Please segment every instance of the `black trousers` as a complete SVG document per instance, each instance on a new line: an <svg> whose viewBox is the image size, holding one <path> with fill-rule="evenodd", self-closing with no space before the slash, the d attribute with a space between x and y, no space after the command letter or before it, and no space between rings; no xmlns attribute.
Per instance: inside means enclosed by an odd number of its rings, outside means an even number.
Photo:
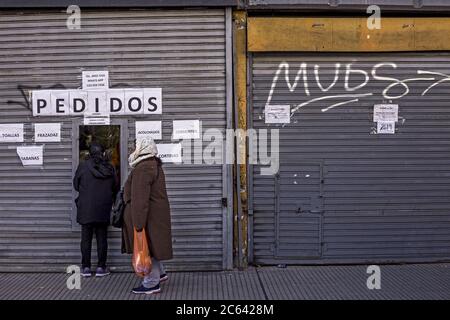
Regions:
<svg viewBox="0 0 450 320"><path fill-rule="evenodd" d="M82 264L82 268L91 267L91 255L93 235L95 233L96 237L98 262L97 267L105 268L106 266L108 244L107 241L107 232L108 224L86 224L82 226L81 242Z"/></svg>

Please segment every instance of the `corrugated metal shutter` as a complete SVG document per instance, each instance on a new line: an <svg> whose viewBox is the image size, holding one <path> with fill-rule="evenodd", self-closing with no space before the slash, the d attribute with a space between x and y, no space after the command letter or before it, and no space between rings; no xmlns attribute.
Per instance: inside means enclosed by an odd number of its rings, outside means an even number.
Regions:
<svg viewBox="0 0 450 320"><path fill-rule="evenodd" d="M163 143L171 142L172 120L187 119L200 119L204 129L212 127L224 130L226 126L226 96L225 9L203 10L81 10L81 30L67 30L66 25L67 14L63 11L47 11L3 12L0 16L0 123L25 123L25 144L33 144L33 122L62 122L62 143L45 143L43 170L23 168L15 150L16 144L0 143L0 271L17 270L35 271L40 270L63 270L67 265L80 263L79 236L72 223L72 160L73 118L33 118L20 89L77 88L81 86L81 70L109 70L111 87L163 87L163 114L149 119L163 121ZM171 201L175 259L168 263L169 270L224 269L224 245L226 238L222 203L224 180L222 166L165 164L169 196ZM109 263L118 269L130 270L130 256L120 255L120 232L110 233ZM134 121L146 119L140 116L128 119L130 146L134 138Z"/></svg>
<svg viewBox="0 0 450 320"><path fill-rule="evenodd" d="M252 122L254 128L278 128L280 132L280 170L278 176L260 176L260 165L254 165L252 171L253 247L254 261L261 264L282 263L317 263L431 261L450 259L450 83L450 53L348 54L293 54L262 54L253 56L252 69ZM308 100L317 99L301 108L293 114L290 125L265 124L263 113L273 81L281 62L289 66L290 91L286 82L284 68L280 73L270 104L290 105L292 109ZM373 106L380 103L399 104L399 117L395 134L376 134L376 127L373 121ZM387 99L382 95L383 89L396 81L391 79L377 80L372 76L372 68L379 63L396 64L379 67L376 75L400 79L431 78L427 80L412 80L405 82L410 92L399 99ZM345 67L351 62L351 69L365 70L370 80L364 87L351 91L345 90ZM325 89L335 81L336 62L341 64L335 85L326 92L322 91L315 81L314 67L317 63L321 85ZM362 72L350 74L348 85L351 89L364 81L366 76ZM307 64L307 82L310 95L306 94L302 74L298 75L302 62ZM386 93L392 96L404 94L404 86L399 84ZM356 97L322 98L328 96L367 93L371 95ZM294 88L295 76L300 80ZM419 70L435 73L417 73ZM358 99L345 104L338 103Z"/></svg>

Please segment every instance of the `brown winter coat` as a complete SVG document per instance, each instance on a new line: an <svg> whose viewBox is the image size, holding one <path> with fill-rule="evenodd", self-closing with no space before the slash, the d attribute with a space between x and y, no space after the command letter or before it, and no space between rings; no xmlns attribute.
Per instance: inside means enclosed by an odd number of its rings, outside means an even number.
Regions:
<svg viewBox="0 0 450 320"><path fill-rule="evenodd" d="M151 256L159 260L168 260L172 258L172 248L171 225L170 209L166 190L165 177L162 167L158 166L157 162L153 157L139 162L132 171L125 184L124 191L124 200L127 204L125 209L124 218L124 225L122 229L122 253L133 253L133 226L139 230L145 227L149 239Z"/></svg>

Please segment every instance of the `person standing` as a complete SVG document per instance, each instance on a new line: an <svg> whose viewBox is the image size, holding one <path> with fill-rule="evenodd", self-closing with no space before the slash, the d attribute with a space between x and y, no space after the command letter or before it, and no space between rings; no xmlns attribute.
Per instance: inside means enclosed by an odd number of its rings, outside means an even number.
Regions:
<svg viewBox="0 0 450 320"><path fill-rule="evenodd" d="M140 286L131 291L137 294L152 294L161 292L160 283L169 279L161 261L173 258L172 246L170 207L166 190L166 182L161 160L157 157L158 151L155 142L151 139L138 139L135 150L129 157L129 163L132 170L124 186L124 200L126 204L124 215L124 225L122 229L122 253L133 253L134 230L141 232L145 229L148 239L150 256L152 257L152 268L151 273L145 276Z"/></svg>
<svg viewBox="0 0 450 320"><path fill-rule="evenodd" d="M77 207L77 221L81 226L81 242L82 266L81 276L88 277L92 276L91 267L91 252L93 235L96 234L98 262L95 277L104 277L110 273L106 266L108 245L107 240L107 229L110 222L110 217L113 201L118 188L118 183L114 167L109 163L105 157L104 149L100 144L92 143L89 150L89 156L84 162L80 163L76 171L73 181L74 189L79 192L79 197L75 200Z"/></svg>

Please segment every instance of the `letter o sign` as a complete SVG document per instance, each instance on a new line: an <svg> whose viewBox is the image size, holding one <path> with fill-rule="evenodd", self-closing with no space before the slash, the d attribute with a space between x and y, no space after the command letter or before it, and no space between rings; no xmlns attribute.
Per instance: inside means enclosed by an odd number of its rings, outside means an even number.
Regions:
<svg viewBox="0 0 450 320"><path fill-rule="evenodd" d="M144 113L143 102L143 92L141 91L132 91L126 90L125 93L125 114L131 115L136 114L142 114Z"/></svg>

